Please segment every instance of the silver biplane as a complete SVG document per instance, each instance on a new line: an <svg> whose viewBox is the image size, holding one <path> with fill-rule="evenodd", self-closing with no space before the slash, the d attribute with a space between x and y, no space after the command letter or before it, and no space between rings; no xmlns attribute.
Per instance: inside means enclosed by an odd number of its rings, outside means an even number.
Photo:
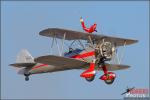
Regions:
<svg viewBox="0 0 150 100"><path fill-rule="evenodd" d="M31 56L27 50L22 50L18 56L17 57L17 62L13 64L9 64L19 69L19 73L24 75L25 76L25 80L28 81L30 75L35 74L51 72L63 71L67 70L78 69L86 70L84 72L80 74L80 77L84 78L88 81L90 82L94 80L96 73L96 71L102 70L105 73L99 78L102 80L107 84L112 84L116 78L116 74L111 71L122 70L129 68L131 66L125 65L121 65L121 61L123 56L122 52L119 59L118 53L117 50L120 46L126 47L124 46L132 44L139 42L137 40L121 38L117 37L108 36L100 34L90 33L75 31L66 29L54 28L47 28L49 29L42 30L39 34L43 36L50 37L52 40L52 45L56 44L57 49L58 47L59 55L46 55L34 58ZM64 47L65 41L69 41L71 42L69 46L68 45L69 50L66 52L62 52L64 51ZM60 43L59 44L57 40L61 40L62 42ZM76 44L80 45L80 49L77 45ZM73 44L75 44L75 48L74 49Z"/></svg>

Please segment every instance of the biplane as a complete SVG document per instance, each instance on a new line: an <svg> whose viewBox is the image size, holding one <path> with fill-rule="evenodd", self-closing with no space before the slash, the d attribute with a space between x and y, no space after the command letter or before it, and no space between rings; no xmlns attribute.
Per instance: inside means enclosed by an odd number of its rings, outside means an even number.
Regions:
<svg viewBox="0 0 150 100"><path fill-rule="evenodd" d="M97 71L103 71L103 74L99 79L104 81L107 84L111 84L115 81L116 75L113 71L119 70L123 70L129 68L130 66L121 64L121 60L122 56L119 60L118 56L118 52L117 51L120 46L125 47L126 45L130 45L138 42L137 40L121 38L117 37L109 36L101 34L97 34L93 33L92 34L84 32L65 29L57 28L50 28L42 30L38 33L42 36L43 36L51 38L52 42L52 45L57 44L55 45L59 51L59 55L55 55L51 54L52 55L46 55L33 58L29 53L27 50L22 50L18 56L17 55L17 59L16 63L10 65L15 67L19 69L18 73L22 74L25 76L25 80L28 81L30 75L35 74L53 72L69 70L75 69L79 69L84 70L79 76L83 78L90 82L93 81L96 75ZM66 52L63 52L64 48L64 41L71 42ZM77 45L75 45L75 48L71 46L74 44L76 43L81 47L77 49ZM58 40L62 41L59 45ZM111 63L109 62L114 62L113 61L118 63Z"/></svg>
<svg viewBox="0 0 150 100"><path fill-rule="evenodd" d="M126 94L127 93L128 93L134 89L135 89L135 87L129 88L127 87L126 91L121 94L122 95Z"/></svg>

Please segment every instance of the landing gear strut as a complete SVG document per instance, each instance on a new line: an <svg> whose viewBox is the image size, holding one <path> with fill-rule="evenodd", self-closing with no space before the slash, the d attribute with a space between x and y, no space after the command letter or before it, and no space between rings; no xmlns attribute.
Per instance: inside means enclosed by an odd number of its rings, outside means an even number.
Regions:
<svg viewBox="0 0 150 100"><path fill-rule="evenodd" d="M88 69L79 75L84 78L89 82L93 81L95 77L95 72L96 74L95 69L95 58L90 64L90 65L89 69Z"/></svg>
<svg viewBox="0 0 150 100"><path fill-rule="evenodd" d="M29 77L30 73L24 73L25 79L25 81L29 81Z"/></svg>

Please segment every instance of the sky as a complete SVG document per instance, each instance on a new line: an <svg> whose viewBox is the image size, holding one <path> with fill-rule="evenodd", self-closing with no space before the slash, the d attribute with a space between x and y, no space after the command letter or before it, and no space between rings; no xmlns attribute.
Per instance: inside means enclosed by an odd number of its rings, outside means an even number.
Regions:
<svg viewBox="0 0 150 100"><path fill-rule="evenodd" d="M67 1L63 2L59 1L17 1L2 1L1 6L1 98L4 99L121 99L125 96L119 95L126 90L126 86L131 87L133 86L137 88L149 88L149 6L148 1L106 1L90 1L86 2L82 1ZM29 81L27 83L24 79L24 76L18 75L15 69L8 65L15 62L16 56L21 49L27 49L32 55L34 57L50 54L50 44L51 42L49 38L43 37L38 34L41 30L54 27L75 30L79 31L83 31L80 24L79 20L81 16L82 16L88 26L92 25L96 21L97 25L98 34L102 34L115 36L127 38L136 39L139 41L137 44L130 45L125 48L125 56L123 60L122 64L130 65L132 67L126 70L115 71L117 77L112 85L108 85L98 79L104 72L98 72L94 81L89 83L80 77L80 75L84 70L73 70L42 74L34 75L31 76ZM52 51L56 54L55 50Z"/></svg>

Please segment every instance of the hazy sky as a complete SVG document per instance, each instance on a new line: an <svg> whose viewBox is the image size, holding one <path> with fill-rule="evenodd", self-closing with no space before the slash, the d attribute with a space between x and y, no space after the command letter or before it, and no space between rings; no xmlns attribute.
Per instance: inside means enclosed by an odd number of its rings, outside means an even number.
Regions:
<svg viewBox="0 0 150 100"><path fill-rule="evenodd" d="M105 98L109 99L124 98L120 94L125 90L127 86L131 87L134 86L138 88L149 88L149 8L148 1L140 2L124 1L121 2L117 1L109 1L105 2L103 1L83 2L79 1L75 2L65 2L43 1L35 2L31 1L27 2L21 1L23 2L13 1L14 2L6 1L2 1L1 18L1 95L3 99L53 99L51 98L76 99L80 98L89 99L93 98L97 99L101 99ZM85 81L84 79L80 78L80 74L84 70L78 70L66 71L36 75L30 76L30 81L26 82L24 79L24 76L18 75L14 69L9 64L15 62L16 56L21 49L24 48L28 49L31 54L35 57L51 53L50 52L50 42L49 38L39 36L38 32L46 28L55 27L64 28L82 31L81 24L80 26L79 19L82 15L88 25L90 25L96 22L98 26L97 25L98 34L103 33L107 35L111 35L116 36L127 38L131 38L139 40L138 44L131 45L126 47L125 56L123 63L131 66L130 69L120 71L116 71L117 77L112 85L107 85L102 81L98 78L104 73L99 71L94 81L90 83Z"/></svg>

